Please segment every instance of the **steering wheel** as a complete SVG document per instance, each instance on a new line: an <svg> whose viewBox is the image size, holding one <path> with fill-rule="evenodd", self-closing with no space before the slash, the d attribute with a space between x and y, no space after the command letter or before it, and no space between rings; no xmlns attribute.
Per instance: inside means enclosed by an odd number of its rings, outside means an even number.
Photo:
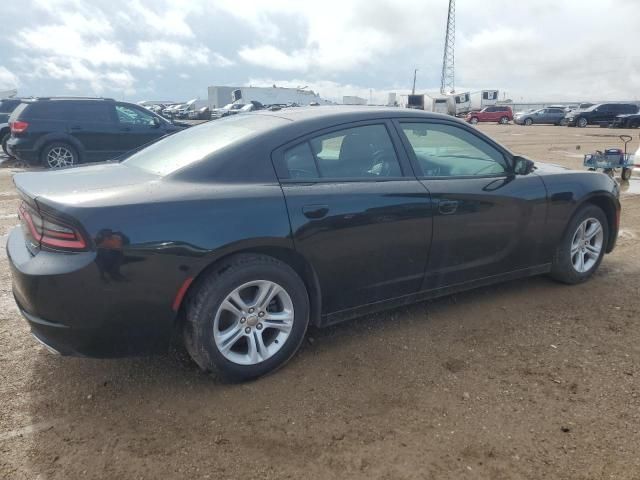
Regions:
<svg viewBox="0 0 640 480"><path fill-rule="evenodd" d="M374 174L378 176L389 176L391 171L391 167L390 163L386 159L386 151L381 149L380 149L373 152L372 156L373 160L373 164L371 168L368 172Z"/></svg>

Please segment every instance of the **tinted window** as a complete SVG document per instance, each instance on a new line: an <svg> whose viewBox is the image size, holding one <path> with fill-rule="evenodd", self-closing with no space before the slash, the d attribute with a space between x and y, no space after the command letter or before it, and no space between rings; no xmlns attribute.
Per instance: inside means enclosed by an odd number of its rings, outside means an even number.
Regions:
<svg viewBox="0 0 640 480"><path fill-rule="evenodd" d="M113 105L107 104L103 102L95 102L87 103L81 102L83 103L76 103L70 104L67 115L68 119L83 122L87 122L108 123L112 121L112 118L110 114Z"/></svg>
<svg viewBox="0 0 640 480"><path fill-rule="evenodd" d="M148 112L138 108L121 105L117 105L115 107L118 120L121 123L139 125L154 125L154 119L155 117Z"/></svg>
<svg viewBox="0 0 640 480"><path fill-rule="evenodd" d="M487 100L489 99L488 92L483 92L482 97L483 99Z"/></svg>
<svg viewBox="0 0 640 480"><path fill-rule="evenodd" d="M10 113L21 103L20 100L12 99L6 99L8 100L4 100L0 101L0 113Z"/></svg>
<svg viewBox="0 0 640 480"><path fill-rule="evenodd" d="M243 140L260 133L288 123L289 121L275 117L263 116L236 115L186 129L164 138L134 154L125 161L125 165L134 166L161 175L167 175L210 156L223 149L238 143ZM214 156L206 161L216 161Z"/></svg>
<svg viewBox="0 0 640 480"><path fill-rule="evenodd" d="M314 138L310 142L312 150L316 158L319 171L321 177L336 178L401 177L401 169L392 142L384 125L369 125L343 130Z"/></svg>
<svg viewBox="0 0 640 480"><path fill-rule="evenodd" d="M402 128L412 148L425 176L439 177L454 176L495 175L505 173L505 162L502 153L485 141L465 129L451 125L441 124L415 123L401 123Z"/></svg>
<svg viewBox="0 0 640 480"><path fill-rule="evenodd" d="M318 178L318 173L312 151L308 142L304 143L299 145L285 151L284 156L285 163L290 179L313 178Z"/></svg>
<svg viewBox="0 0 640 480"><path fill-rule="evenodd" d="M69 112L69 102L51 101L38 101L31 103L26 103L27 107L23 112L22 118L64 120Z"/></svg>

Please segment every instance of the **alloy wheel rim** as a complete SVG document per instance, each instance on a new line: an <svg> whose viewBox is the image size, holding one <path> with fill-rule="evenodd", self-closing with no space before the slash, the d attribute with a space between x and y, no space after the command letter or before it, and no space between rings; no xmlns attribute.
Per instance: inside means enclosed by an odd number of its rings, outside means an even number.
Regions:
<svg viewBox="0 0 640 480"><path fill-rule="evenodd" d="M47 163L50 168L62 168L60 167L70 166L74 164L74 158L72 152L68 149L64 147L55 147L48 152L47 157Z"/></svg>
<svg viewBox="0 0 640 480"><path fill-rule="evenodd" d="M266 280L256 280L239 286L226 296L216 313L213 326L214 341L219 351L227 360L240 365L255 365L269 359L281 349L290 335L294 320L294 309L291 297L283 287L274 282Z"/></svg>
<svg viewBox="0 0 640 480"><path fill-rule="evenodd" d="M603 229L600 221L595 218L588 218L581 223L574 234L571 245L571 261L574 269L579 273L585 273L591 270L595 265L600 257L603 245L603 237L604 239Z"/></svg>

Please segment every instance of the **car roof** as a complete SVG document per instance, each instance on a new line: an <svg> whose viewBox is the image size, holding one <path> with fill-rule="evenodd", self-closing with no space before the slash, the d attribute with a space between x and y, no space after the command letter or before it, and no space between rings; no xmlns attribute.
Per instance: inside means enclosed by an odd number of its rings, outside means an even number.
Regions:
<svg viewBox="0 0 640 480"><path fill-rule="evenodd" d="M452 116L436 113L428 112L412 109L388 107L352 106L334 105L329 106L318 106L282 108L276 111L262 110L250 113L252 115L260 115L277 117L294 122L317 122L321 121L330 124L337 124L363 120L375 119L398 118L414 118L419 117L427 119L452 119Z"/></svg>

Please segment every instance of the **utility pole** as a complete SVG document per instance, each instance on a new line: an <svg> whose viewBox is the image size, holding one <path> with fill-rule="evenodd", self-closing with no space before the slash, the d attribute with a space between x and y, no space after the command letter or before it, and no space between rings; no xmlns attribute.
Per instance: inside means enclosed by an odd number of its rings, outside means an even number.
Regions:
<svg viewBox="0 0 640 480"><path fill-rule="evenodd" d="M418 70L417 68L415 69L414 70L413 84L412 91L412 95L416 94L415 93L416 81L417 72Z"/></svg>
<svg viewBox="0 0 640 480"><path fill-rule="evenodd" d="M455 68L455 56L454 52L455 44L455 0L449 0L449 5L447 21L447 27L446 31L443 58L441 81L441 94L455 93L455 82L454 78Z"/></svg>

